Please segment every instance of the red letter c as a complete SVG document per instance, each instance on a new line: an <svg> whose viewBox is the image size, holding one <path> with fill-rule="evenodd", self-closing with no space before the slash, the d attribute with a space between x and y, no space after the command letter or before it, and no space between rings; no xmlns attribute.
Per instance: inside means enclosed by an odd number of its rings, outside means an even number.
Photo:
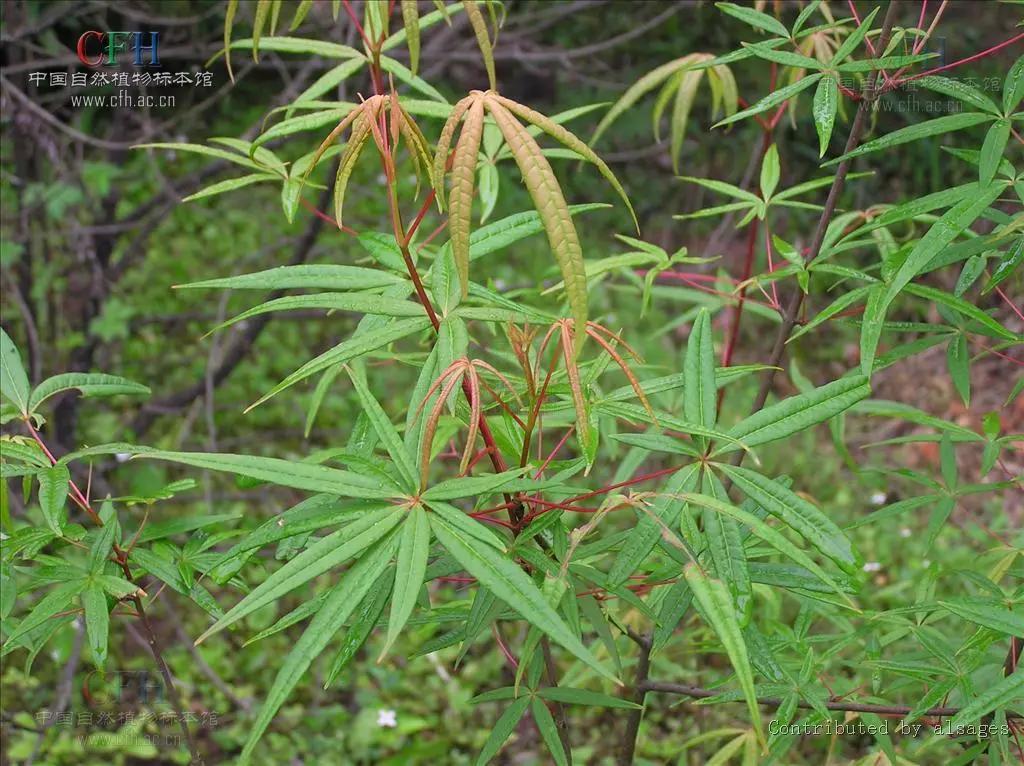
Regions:
<svg viewBox="0 0 1024 766"><path fill-rule="evenodd" d="M96 31L87 31L80 36L77 46L77 53L78 57L86 66L95 67L99 66L102 61L102 56L98 55L92 58L88 57L86 50L87 39L93 37L100 41L103 37L103 33Z"/></svg>

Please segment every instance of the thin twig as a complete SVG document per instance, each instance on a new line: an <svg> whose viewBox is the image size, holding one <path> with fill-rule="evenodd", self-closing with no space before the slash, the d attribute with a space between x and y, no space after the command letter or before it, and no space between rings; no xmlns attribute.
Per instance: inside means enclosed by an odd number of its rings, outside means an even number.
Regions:
<svg viewBox="0 0 1024 766"><path fill-rule="evenodd" d="M635 677L633 697L632 701L641 707L631 710L628 716L619 756L617 762L618 766L630 766L633 762L639 729L643 714L643 707L648 689L648 676L650 668L650 657L653 646L653 637L650 633L643 636L637 636L631 631L626 634L638 643L640 650Z"/></svg>

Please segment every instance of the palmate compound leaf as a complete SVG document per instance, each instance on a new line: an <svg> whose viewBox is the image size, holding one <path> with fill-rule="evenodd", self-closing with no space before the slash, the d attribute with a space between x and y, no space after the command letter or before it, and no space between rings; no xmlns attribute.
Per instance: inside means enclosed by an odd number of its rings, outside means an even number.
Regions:
<svg viewBox="0 0 1024 766"><path fill-rule="evenodd" d="M574 631L568 627L533 581L518 565L497 549L488 545L482 545L463 528L467 525L480 523L467 519L465 524L457 526L449 519L431 513L430 520L432 531L443 546L477 581L529 621L532 626L542 631L585 664L606 678L619 683L612 672L596 660L579 639Z"/></svg>
<svg viewBox="0 0 1024 766"><path fill-rule="evenodd" d="M456 105L442 130L434 160L434 178L440 204L444 205L443 178L451 142L461 121L463 126L452 162L452 191L449 203L449 224L452 248L462 285L467 287L470 256L470 227L476 163L482 135L485 112L489 112L503 136L518 167L546 231L551 248L563 275L566 296L577 327L585 327L587 318L586 276L582 250L570 211L550 164L534 138L518 119L523 120L550 135L576 154L595 165L633 212L623 189L609 168L585 143L559 124L537 112L491 91L475 91ZM575 333L573 353L578 353L584 339L584 333Z"/></svg>
<svg viewBox="0 0 1024 766"><path fill-rule="evenodd" d="M282 665L250 731L238 763L248 764L256 745L275 715L311 664L320 654L389 566L400 537L396 531L391 531L386 538L378 540L372 549L359 558L328 594L324 602Z"/></svg>

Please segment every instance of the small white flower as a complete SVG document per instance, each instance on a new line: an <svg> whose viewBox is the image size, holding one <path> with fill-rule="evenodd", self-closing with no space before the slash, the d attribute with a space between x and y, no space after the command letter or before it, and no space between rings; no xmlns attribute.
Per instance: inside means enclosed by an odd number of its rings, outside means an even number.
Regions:
<svg viewBox="0 0 1024 766"><path fill-rule="evenodd" d="M900 530L900 536L903 538L908 538L912 536L912 529L905 527Z"/></svg>
<svg viewBox="0 0 1024 766"><path fill-rule="evenodd" d="M868 572L876 572L881 570L882 566L880 562L866 562L863 566L863 571Z"/></svg>
<svg viewBox="0 0 1024 766"><path fill-rule="evenodd" d="M871 495L870 500L873 505L878 506L885 504L886 500L886 494L883 492L876 492Z"/></svg>
<svg viewBox="0 0 1024 766"><path fill-rule="evenodd" d="M396 711L391 709L380 709L378 712L377 726L382 727L393 728L397 726L397 720Z"/></svg>
<svg viewBox="0 0 1024 766"><path fill-rule="evenodd" d="M125 453L116 453L115 458L118 463L123 463L129 460L131 456L130 453Z"/></svg>

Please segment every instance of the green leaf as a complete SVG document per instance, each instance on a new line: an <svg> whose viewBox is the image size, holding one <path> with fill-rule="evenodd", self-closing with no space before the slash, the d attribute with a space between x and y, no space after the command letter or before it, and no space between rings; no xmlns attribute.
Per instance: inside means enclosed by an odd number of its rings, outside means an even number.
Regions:
<svg viewBox="0 0 1024 766"><path fill-rule="evenodd" d="M353 619L343 639L324 681L324 689L328 688L338 675L356 655L372 633L382 614L392 589L394 577L386 571L364 599L358 612Z"/></svg>
<svg viewBox="0 0 1024 766"><path fill-rule="evenodd" d="M39 502L47 525L54 534L59 537L63 536L63 530L67 522L65 506L69 491L70 474L68 469L65 465L57 464L40 472L37 476L39 483Z"/></svg>
<svg viewBox="0 0 1024 766"><path fill-rule="evenodd" d="M1024 636L1024 614L1011 611L1001 604L997 603L986 603L977 599L968 599L962 598L946 600L937 602L941 607L963 619L978 625L1012 636Z"/></svg>
<svg viewBox="0 0 1024 766"><path fill-rule="evenodd" d="M786 39L790 37L789 29L774 17L745 6L741 6L726 2L720 2L715 4L718 9L727 14L734 17L755 28L772 33Z"/></svg>
<svg viewBox="0 0 1024 766"><path fill-rule="evenodd" d="M955 730L980 719L989 712L1015 702L1019 703L1024 696L1024 671L1018 668L1015 672L987 688L960 711L947 725L948 729Z"/></svg>
<svg viewBox="0 0 1024 766"><path fill-rule="evenodd" d="M716 513L714 509L704 505L705 510L702 516L704 533L715 574L728 586L742 624L746 625L750 618L753 605L752 589L746 554L739 526L734 516L728 514ZM705 472L702 478L704 497L717 498L728 498L725 489L713 474Z"/></svg>
<svg viewBox="0 0 1024 766"><path fill-rule="evenodd" d="M587 280L581 244L565 199L552 169L537 143L503 104L491 99L489 103L490 113L504 136L522 174L524 183L541 217L552 250L565 282L565 293L574 322L574 355L578 355L586 336L585 330L588 316Z"/></svg>
<svg viewBox="0 0 1024 766"><path fill-rule="evenodd" d="M273 36L256 40L250 39L243 39L231 42L230 49L260 49L266 51L320 56L327 58L343 59L352 58L364 59L363 54L349 46L320 40L312 38L304 38L288 36ZM216 53L210 61L214 61L224 54L224 50Z"/></svg>
<svg viewBox="0 0 1024 766"><path fill-rule="evenodd" d="M778 105L797 95L808 88L822 78L823 74L819 72L805 77L796 82L778 89L761 99L750 107L726 118L716 123L713 127L721 127L761 113Z"/></svg>
<svg viewBox="0 0 1024 766"><path fill-rule="evenodd" d="M873 58L860 60L840 65L837 70L842 73L856 73L905 67L936 57L937 53L929 53L901 56L891 56L880 58Z"/></svg>
<svg viewBox="0 0 1024 766"><path fill-rule="evenodd" d="M342 577L338 584L332 589L319 610L282 665L267 696L250 730L249 735L238 761L240 765L248 763L259 740L279 710L314 660L318 657L388 567L397 541L397 536L392 534L359 559Z"/></svg>
<svg viewBox="0 0 1024 766"><path fill-rule="evenodd" d="M995 121L988 131L981 150L979 167L980 183L983 187L988 186L993 180L1002 160L1004 151L1009 137L1011 128L1009 118Z"/></svg>
<svg viewBox="0 0 1024 766"><path fill-rule="evenodd" d="M19 351L4 329L0 328L0 393L18 408L19 413L26 416L30 411L28 405L30 394L29 382L22 363Z"/></svg>
<svg viewBox="0 0 1024 766"><path fill-rule="evenodd" d="M925 77L918 78L913 81L915 87L922 87L957 99L976 108L989 112L1000 117L999 107L984 93L963 80L953 79L935 75L930 75Z"/></svg>
<svg viewBox="0 0 1024 766"><path fill-rule="evenodd" d="M849 375L806 393L790 397L765 408L742 421L728 431L728 436L741 442L748 448L786 437L805 430L838 414L870 395L870 386L866 377L862 375ZM732 451L739 447L733 443L727 443L717 448L715 455Z"/></svg>
<svg viewBox="0 0 1024 766"><path fill-rule="evenodd" d="M1020 56L1009 69L1003 84L1002 102L1003 112L1008 116L1024 98L1024 56Z"/></svg>
<svg viewBox="0 0 1024 766"><path fill-rule="evenodd" d="M260 584L197 639L197 644L262 607L273 602L306 582L368 549L391 532L401 521L404 515L399 509L392 507L364 516L346 527L319 540L289 561Z"/></svg>
<svg viewBox="0 0 1024 766"><path fill-rule="evenodd" d="M111 396L120 394L145 395L150 394L150 388L122 377L97 373L65 373L48 378L33 390L29 399L28 407L30 412L34 412L48 398L61 392L76 389L85 397Z"/></svg>
<svg viewBox="0 0 1024 766"><path fill-rule="evenodd" d="M511 734L517 724L524 714L531 701L529 694L518 698L509 705L495 723L487 740L476 761L476 766L485 766L499 751L501 747Z"/></svg>
<svg viewBox="0 0 1024 766"><path fill-rule="evenodd" d="M732 665L746 701L751 721L762 742L764 737L761 727L761 720L749 657L732 601L724 584L719 580L710 578L697 564L689 563L683 569L684 576L705 619L718 637Z"/></svg>
<svg viewBox="0 0 1024 766"><path fill-rule="evenodd" d="M709 536L709 544L714 558L714 542L710 539L712 535L706 522L724 516L729 521L742 524L749 528L750 532L798 564L831 589L845 599L845 591L841 584L831 577L804 552L780 533L753 514L718 498L704 494L686 493L682 496L687 501L705 508L711 513L704 514L705 529ZM728 566L720 570L716 560L716 566L722 579L730 570ZM736 606L743 612L743 604L738 601ZM725 581L733 592L732 581ZM742 560L744 569L747 563L745 557ZM742 550L742 541L738 544Z"/></svg>
<svg viewBox="0 0 1024 766"><path fill-rule="evenodd" d="M403 525L395 569L395 584L391 602L391 609L386 640L378 661L384 657L398 636L412 612L424 580L431 539L429 518L421 505L416 505L408 512L408 517Z"/></svg>
<svg viewBox="0 0 1024 766"><path fill-rule="evenodd" d="M110 500L105 500L99 514L103 524L98 533L89 552L89 571L94 574L102 574L105 565L114 545L119 539L119 527L118 520L115 514L113 505Z"/></svg>
<svg viewBox="0 0 1024 766"><path fill-rule="evenodd" d="M272 290L309 288L339 290L360 290L386 287L403 282L402 278L383 270L343 265L309 265L284 266L244 275L200 281L176 286L177 289L210 289L215 288Z"/></svg>
<svg viewBox="0 0 1024 766"><path fill-rule="evenodd" d="M13 630L9 632L0 655L5 655L15 648L21 638L45 623L59 612L66 610L74 598L88 586L88 581L83 579L61 583L39 601L35 607Z"/></svg>
<svg viewBox="0 0 1024 766"><path fill-rule="evenodd" d="M409 53L411 71L415 74L418 68L420 48L420 35L418 9L418 0L401 0L401 8L404 29L407 37L407 46Z"/></svg>
<svg viewBox="0 0 1024 766"><path fill-rule="evenodd" d="M928 231L916 244L889 284L882 306L883 312L899 292L926 267L929 262L952 243L972 222L980 216L1005 188L1005 184L996 182L959 202L949 209Z"/></svg>
<svg viewBox="0 0 1024 766"><path fill-rule="evenodd" d="M362 408L362 412L368 417L378 437L390 456L404 481L404 488L410 492L415 492L419 481L414 458L406 448L402 438L382 407L370 391L365 378L365 372L361 365L346 366L345 368L352 382Z"/></svg>
<svg viewBox="0 0 1024 766"><path fill-rule="evenodd" d="M836 79L830 75L821 79L815 91L812 111L816 129L819 139L819 158L823 157L827 150L829 145L838 109L839 97L839 88Z"/></svg>
<svg viewBox="0 0 1024 766"><path fill-rule="evenodd" d="M532 488L538 488L544 484L528 480L521 482L516 482L528 469L513 469L497 474L460 477L443 481L427 489L422 495L423 499L428 501L447 500L464 497L469 497L486 494L500 490L505 491L512 491L512 483L516 481L515 489L521 491Z"/></svg>
<svg viewBox="0 0 1024 766"><path fill-rule="evenodd" d="M557 766L568 766L568 761L558 733L557 727L549 709L541 699L534 696L531 700L531 711L535 722L554 761Z"/></svg>
<svg viewBox="0 0 1024 766"><path fill-rule="evenodd" d="M993 115L977 112L965 112L946 116L930 120L898 130L866 143L850 152L827 162L825 166L836 164L843 161L906 143L953 131L965 129L994 119Z"/></svg>
<svg viewBox="0 0 1024 766"><path fill-rule="evenodd" d="M213 147L198 144L178 143L152 143L132 146L133 149L162 149L172 151L188 152L227 161L261 173L266 173L267 168L249 158L248 155Z"/></svg>
<svg viewBox="0 0 1024 766"><path fill-rule="evenodd" d="M204 469L230 473L269 483L315 492L366 499L384 499L401 497L402 493L379 479L365 476L345 470L295 461L264 457L223 453L197 453L151 450L138 453L144 458L169 461Z"/></svg>
<svg viewBox="0 0 1024 766"><path fill-rule="evenodd" d="M780 483L748 469L736 466L718 465L747 497L797 532L820 552L834 561L847 573L856 573L861 562L846 534L833 521L814 505Z"/></svg>
<svg viewBox="0 0 1024 766"><path fill-rule="evenodd" d="M821 70L824 66L817 59L785 50L781 50L761 44L753 43L742 43L745 48L753 52L755 56L786 66L802 69L807 68L814 70Z"/></svg>
<svg viewBox="0 0 1024 766"><path fill-rule="evenodd" d="M553 686L539 689L536 695L544 699L567 704L593 706L622 709L641 709L640 705L624 699L596 692L580 689L561 686Z"/></svg>
<svg viewBox="0 0 1024 766"><path fill-rule="evenodd" d="M772 144L764 156L761 168L760 179L760 187L763 199L768 200L777 187L780 176L780 167L777 146Z"/></svg>
<svg viewBox="0 0 1024 766"><path fill-rule="evenodd" d="M109 625L109 613L106 592L100 587L93 585L88 587L81 593L80 597L84 611L87 639L96 665L102 670L107 656Z"/></svg>
<svg viewBox="0 0 1024 766"><path fill-rule="evenodd" d="M493 548L477 544L461 530L451 525L449 521L433 513L431 517L431 526L437 538L445 548L478 582L523 616L534 627L542 631L599 674L619 683L613 674L594 658L572 630L564 623L532 580L513 562Z"/></svg>
<svg viewBox="0 0 1024 766"><path fill-rule="evenodd" d="M798 15L792 27L792 36L798 35L804 24L817 9L822 0L812 0L804 6Z"/></svg>
<svg viewBox="0 0 1024 766"><path fill-rule="evenodd" d="M656 653L665 647L674 634L676 628L689 610L693 596L685 579L678 579L669 588L661 603L657 617L653 639L652 652Z"/></svg>
<svg viewBox="0 0 1024 766"><path fill-rule="evenodd" d="M446 247L438 255L431 269L431 290L434 303L441 317L445 317L458 307L462 299L462 293L459 275L451 249ZM472 249L470 245L469 251L472 258Z"/></svg>
<svg viewBox="0 0 1024 766"><path fill-rule="evenodd" d="M247 408L247 412L265 402L287 388L331 366L355 359L402 338L427 328L430 324L429 319L422 317L396 320L381 328L358 334L314 358L289 375L263 396Z"/></svg>
<svg viewBox="0 0 1024 766"><path fill-rule="evenodd" d="M281 177L272 173L260 172L224 180L211 185L182 199L182 203L195 201L242 188L261 182L281 182Z"/></svg>
<svg viewBox="0 0 1024 766"><path fill-rule="evenodd" d="M320 293L288 296L271 300L247 310L225 321L211 329L210 333L216 332L258 315L275 312L313 309L329 311L342 311L396 317L420 317L425 315L423 307L419 304L411 301L389 298L376 295L357 293Z"/></svg>
<svg viewBox="0 0 1024 766"><path fill-rule="evenodd" d="M884 301L886 289L885 285L877 285L869 288L867 292L867 298L861 326L860 347L861 368L864 375L869 376L873 373L875 355L881 334L885 324L885 310Z"/></svg>
<svg viewBox="0 0 1024 766"><path fill-rule="evenodd" d="M992 272L990 280L982 290L982 294L986 295L1011 276L1024 260L1024 235L1017 238Z"/></svg>
<svg viewBox="0 0 1024 766"><path fill-rule="evenodd" d="M644 513L630 532L616 558L608 575L608 587L620 586L632 575L655 546L663 533L663 525L674 524L684 503L679 497L679 493L694 490L700 475L697 463L685 467L673 475L666 485L663 492L659 493L649 509L649 513Z"/></svg>
<svg viewBox="0 0 1024 766"><path fill-rule="evenodd" d="M709 311L701 309L694 321L687 344L684 366L684 383L683 394L684 416L687 421L712 430L716 423L717 389L715 382L715 361Z"/></svg>
<svg viewBox="0 0 1024 766"><path fill-rule="evenodd" d="M756 205L760 204L761 200L757 196L750 192L725 182L712 179L697 178L688 176L680 176L681 180L691 182L712 190L738 199Z"/></svg>
<svg viewBox="0 0 1024 766"><path fill-rule="evenodd" d="M954 385L965 405L969 407L970 399L970 357L965 334L957 333L950 341L947 346L947 366Z"/></svg>
<svg viewBox="0 0 1024 766"><path fill-rule="evenodd" d="M830 67L835 67L840 65L844 59L856 50L871 29L871 25L879 9L875 8L870 12L853 32L845 38L843 42L836 51L829 64Z"/></svg>

